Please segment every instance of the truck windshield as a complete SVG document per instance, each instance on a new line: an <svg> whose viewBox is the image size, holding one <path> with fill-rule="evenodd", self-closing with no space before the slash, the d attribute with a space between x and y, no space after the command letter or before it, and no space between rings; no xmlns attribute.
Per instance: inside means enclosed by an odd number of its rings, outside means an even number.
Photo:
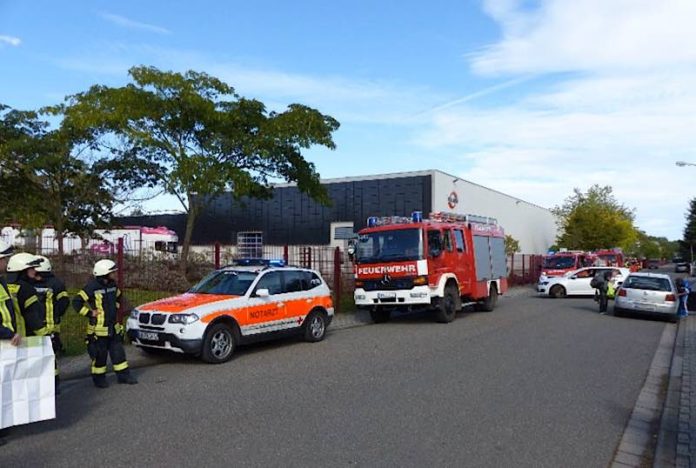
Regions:
<svg viewBox="0 0 696 468"><path fill-rule="evenodd" d="M405 261L418 260L422 258L421 229L398 229L400 230L383 231L360 235L358 239L357 258L357 263L372 263L398 261Z"/></svg>
<svg viewBox="0 0 696 468"><path fill-rule="evenodd" d="M257 276L257 272L239 271L223 270L214 272L202 280L189 291L192 293L243 296L247 291Z"/></svg>
<svg viewBox="0 0 696 468"><path fill-rule="evenodd" d="M567 256L547 257L544 261L544 268L549 269L566 269L575 267L575 258Z"/></svg>

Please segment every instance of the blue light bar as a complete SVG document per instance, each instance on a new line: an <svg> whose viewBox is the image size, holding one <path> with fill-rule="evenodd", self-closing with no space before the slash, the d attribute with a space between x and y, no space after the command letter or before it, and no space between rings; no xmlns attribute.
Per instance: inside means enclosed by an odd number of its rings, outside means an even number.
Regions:
<svg viewBox="0 0 696 468"><path fill-rule="evenodd" d="M373 216L374 217L368 217L367 222L368 227L376 227L378 223L378 218Z"/></svg>
<svg viewBox="0 0 696 468"><path fill-rule="evenodd" d="M414 223L418 223L422 222L423 218L423 214L422 211L413 211L411 216L412 220Z"/></svg>

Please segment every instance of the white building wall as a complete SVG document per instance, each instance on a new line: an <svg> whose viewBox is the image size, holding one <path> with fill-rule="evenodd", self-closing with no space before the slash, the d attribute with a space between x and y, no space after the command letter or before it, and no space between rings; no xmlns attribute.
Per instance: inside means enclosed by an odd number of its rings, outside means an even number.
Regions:
<svg viewBox="0 0 696 468"><path fill-rule="evenodd" d="M521 253L528 254L543 254L547 252L549 247L555 243L557 232L556 218L549 210L485 187L439 171L432 171L432 201L433 211L446 211L464 214L475 214L496 218L505 231L520 242ZM454 191L457 195L458 201L453 209L448 204L448 199Z"/></svg>

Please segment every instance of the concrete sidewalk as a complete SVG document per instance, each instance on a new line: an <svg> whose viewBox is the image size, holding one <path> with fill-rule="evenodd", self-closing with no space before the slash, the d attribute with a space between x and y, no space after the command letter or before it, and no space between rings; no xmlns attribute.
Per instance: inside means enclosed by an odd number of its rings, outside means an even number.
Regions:
<svg viewBox="0 0 696 468"><path fill-rule="evenodd" d="M674 348L668 385L667 397L664 405L654 467L696 467L696 316L692 315L680 322Z"/></svg>
<svg viewBox="0 0 696 468"><path fill-rule="evenodd" d="M69 380L79 378L90 377L91 362L88 356L84 354L85 355L64 357L60 359L58 363L62 380ZM136 368L144 367L171 362L171 357L166 355L150 355L132 345L125 346L128 361L130 368ZM329 329L331 331L346 329L371 324L372 322L369 313L365 311L354 311L344 313L336 314ZM533 288L525 286L512 288L505 294L501 300L511 299L516 297L534 295Z"/></svg>

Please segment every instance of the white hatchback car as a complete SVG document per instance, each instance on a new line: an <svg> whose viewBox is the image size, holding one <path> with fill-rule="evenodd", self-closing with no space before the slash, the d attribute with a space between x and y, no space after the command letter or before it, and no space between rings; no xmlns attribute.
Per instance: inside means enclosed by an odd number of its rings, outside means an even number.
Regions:
<svg viewBox="0 0 696 468"><path fill-rule="evenodd" d="M620 286L626 277L630 274L630 270L626 268L612 267L587 267L567 273L560 277L541 277L537 286L537 291L539 295L548 296L555 298L561 298L569 296L593 296L596 290L589 285L593 277L598 274L603 274L607 271L615 271L615 276L613 280L615 286Z"/></svg>
<svg viewBox="0 0 696 468"><path fill-rule="evenodd" d="M632 273L626 279L616 295L614 307L614 316L621 316L630 314L641 315L658 315L666 317L674 321L678 319L677 315L678 303L675 287L670 276L665 274L649 273Z"/></svg>

